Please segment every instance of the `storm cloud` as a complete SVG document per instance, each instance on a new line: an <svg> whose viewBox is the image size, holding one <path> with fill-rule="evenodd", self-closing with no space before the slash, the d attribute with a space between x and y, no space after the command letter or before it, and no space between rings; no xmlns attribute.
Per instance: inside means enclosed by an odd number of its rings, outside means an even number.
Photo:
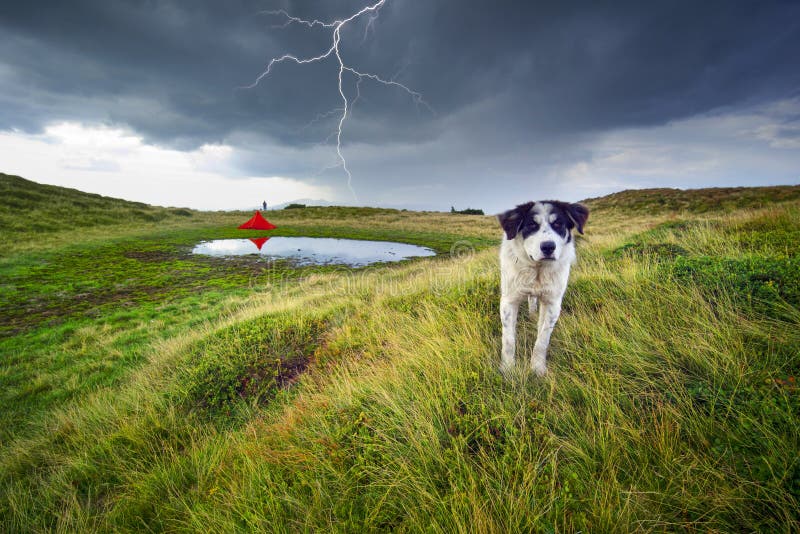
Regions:
<svg viewBox="0 0 800 534"><path fill-rule="evenodd" d="M749 184L796 181L800 72L795 55L800 48L800 5L796 2L566 2L455 0L388 0L375 21L361 17L343 29L341 51L348 65L397 81L421 93L431 109L417 105L404 91L345 75L344 89L351 98L361 94L345 124L342 146L362 202L437 207L469 204L494 210L529 197L554 196L575 199L620 188L655 185L725 185L749 180L738 169L706 168L706 181L662 167L681 161L681 144L668 132L686 125L705 125L697 131L696 147L724 152L746 142L773 152L786 163L768 175L751 176ZM217 144L235 147L228 171L231 178L259 175L282 176L334 187L347 199L341 169L329 168L337 162L331 135L339 114L326 114L342 105L336 83L338 66L333 58L314 65L280 64L256 86L246 90L273 58L288 52L300 57L321 54L330 46L330 29L285 24L284 17L267 12L282 9L301 18L328 20L350 16L368 1L189 1L80 0L71 2L5 2L0 8L0 128L34 135L55 122L75 122L129 128L149 144L186 151ZM649 142L632 175L631 168L618 168L616 178L593 181L591 166L631 143L619 137L626 133ZM664 181L652 185L645 156L662 142L675 151L671 159L652 159ZM727 118L740 124L738 142L717 126Z"/></svg>

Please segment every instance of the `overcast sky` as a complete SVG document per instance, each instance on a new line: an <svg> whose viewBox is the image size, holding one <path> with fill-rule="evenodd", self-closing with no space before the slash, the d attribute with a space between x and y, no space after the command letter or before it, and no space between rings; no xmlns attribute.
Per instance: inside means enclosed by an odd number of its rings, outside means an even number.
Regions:
<svg viewBox="0 0 800 534"><path fill-rule="evenodd" d="M305 198L342 203L436 209L475 207L494 213L528 199L558 198L572 201L629 188L790 184L800 182L800 1L690 1L386 0L374 17L371 11L341 26L339 54L347 67L401 84L421 96L422 102L398 85L385 85L345 70L341 86L351 105L341 132L341 152L352 175L351 190L335 149L341 110L336 56L310 64L279 63L251 89L271 59L287 53L303 58L324 54L333 44L333 28L289 22L285 14L326 23L347 18L378 0L46 0L0 3L0 171L47 183L157 204L210 209L247 208Z"/></svg>

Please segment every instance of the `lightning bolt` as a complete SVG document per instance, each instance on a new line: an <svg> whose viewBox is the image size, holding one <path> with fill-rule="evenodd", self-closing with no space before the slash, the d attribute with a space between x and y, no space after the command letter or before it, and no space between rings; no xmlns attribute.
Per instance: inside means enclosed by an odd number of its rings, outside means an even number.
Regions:
<svg viewBox="0 0 800 534"><path fill-rule="evenodd" d="M278 28L285 28L293 24L304 25L310 28L318 27L331 29L331 45L327 50L317 56L299 57L289 53L270 59L265 70L249 85L242 87L246 89L253 89L271 73L275 65L288 61L301 65L315 63L334 57L338 63L338 91L342 101L342 106L326 113L318 115L314 121L340 112L336 133L336 151L339 163L332 168L341 167L347 176L347 186L357 203L358 197L352 185L352 176L342 151L342 136L345 122L354 104L360 97L360 85L364 78L386 86L402 89L409 95L417 106L423 106L433 113L433 109L423 98L421 94L398 82L394 78L387 80L376 74L360 71L347 64L342 57L339 47L341 40L341 30L349 23L365 15L368 19L362 42L364 42L370 29L374 32L374 21L387 0L381 0L363 8L349 17L328 22L304 19L293 16L285 10L267 11L261 13L285 18L285 22ZM355 76L357 93L354 100L349 99L344 90L344 78L345 72Z"/></svg>

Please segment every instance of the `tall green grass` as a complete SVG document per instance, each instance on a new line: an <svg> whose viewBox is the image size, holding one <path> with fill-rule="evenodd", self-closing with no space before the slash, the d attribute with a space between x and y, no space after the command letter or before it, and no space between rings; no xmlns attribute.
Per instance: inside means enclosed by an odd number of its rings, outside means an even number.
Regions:
<svg viewBox="0 0 800 534"><path fill-rule="evenodd" d="M606 225L599 209L579 244L579 257L551 345L549 378L537 379L520 366L509 380L499 374L498 270L495 249L355 272L317 272L300 279L261 284L217 317L151 341L140 362L119 382L89 391L31 423L31 429L3 448L0 464L0 519L4 531L422 531L445 532L571 531L794 531L800 528L799 393L795 381L800 365L800 342L797 256L799 203L793 201L764 208L711 213L700 219L690 213L627 216L611 210ZM521 321L518 352L525 361L535 342L535 321ZM477 241L496 230L488 219L472 236ZM415 227L414 218L386 222L384 228ZM439 222L419 216L418 229Z"/></svg>

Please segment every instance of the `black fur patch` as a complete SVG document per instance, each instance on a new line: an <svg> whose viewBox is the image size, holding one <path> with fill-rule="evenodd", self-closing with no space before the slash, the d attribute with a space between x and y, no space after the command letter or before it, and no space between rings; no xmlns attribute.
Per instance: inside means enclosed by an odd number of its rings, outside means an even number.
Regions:
<svg viewBox="0 0 800 534"><path fill-rule="evenodd" d="M529 210L524 218L520 231L524 239L537 232L540 228L540 224L535 221L534 219L532 210Z"/></svg>
<svg viewBox="0 0 800 534"><path fill-rule="evenodd" d="M565 223L568 230L576 227L580 234L583 234L583 228L589 216L589 210L581 204L573 203L569 203L558 201L545 201L553 206L553 212L558 214L560 218L566 218Z"/></svg>
<svg viewBox="0 0 800 534"><path fill-rule="evenodd" d="M526 224L526 222L534 222L530 212L535 203L533 201L518 205L513 209L497 215L498 220L506 235L509 240L514 239L516 236Z"/></svg>
<svg viewBox="0 0 800 534"><path fill-rule="evenodd" d="M551 215L555 215L555 219L549 223L550 226L554 232L563 238L565 238L569 235L571 235L569 231L571 228L570 224L571 222L563 208L557 204L551 203L551 209L550 211Z"/></svg>

